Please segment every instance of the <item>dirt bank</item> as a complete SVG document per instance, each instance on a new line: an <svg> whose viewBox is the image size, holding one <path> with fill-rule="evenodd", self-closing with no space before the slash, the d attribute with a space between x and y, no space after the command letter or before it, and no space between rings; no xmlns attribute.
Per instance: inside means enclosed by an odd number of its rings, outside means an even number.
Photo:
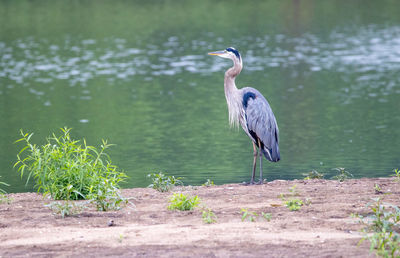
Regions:
<svg viewBox="0 0 400 258"><path fill-rule="evenodd" d="M357 179L342 182L327 180L290 181L276 180L262 185L244 186L235 184L207 187L194 187L176 188L174 192L182 192L186 194L199 196L202 204L213 210L217 217L217 223L205 224L202 220L200 208L190 212L171 211L167 209L168 200L172 193L161 193L152 189L140 188L123 190L124 196L131 197L136 207L109 212L98 212L92 209L86 210L81 214L63 219L53 215L51 210L43 205L49 202L36 193L22 193L9 195L13 200L11 204L0 204L0 257L37 256L70 256L83 255L91 257L107 256L180 257L366 257L374 257L369 251L369 244L365 242L357 247L360 237L358 219L349 217L351 213L367 214L370 210L365 206L373 198L380 197L392 204L400 205L400 184L391 178ZM298 211L290 211L279 197L281 193L289 195L298 194L296 197L308 203ZM272 214L270 222L258 215L255 222L241 220L241 207L251 212ZM374 189L376 182L387 194L377 194ZM111 219L115 222L113 226L108 225ZM295 191L288 190L296 184Z"/></svg>

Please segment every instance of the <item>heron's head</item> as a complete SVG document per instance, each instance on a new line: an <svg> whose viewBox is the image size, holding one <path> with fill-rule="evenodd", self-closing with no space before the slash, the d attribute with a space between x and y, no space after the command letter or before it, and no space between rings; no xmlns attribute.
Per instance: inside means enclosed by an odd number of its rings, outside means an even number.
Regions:
<svg viewBox="0 0 400 258"><path fill-rule="evenodd" d="M221 51L211 52L207 54L212 55L214 55L219 56L224 58L228 58L234 61L234 62L236 61L240 62L241 61L241 57L239 53L235 48L231 47L230 47L226 49Z"/></svg>

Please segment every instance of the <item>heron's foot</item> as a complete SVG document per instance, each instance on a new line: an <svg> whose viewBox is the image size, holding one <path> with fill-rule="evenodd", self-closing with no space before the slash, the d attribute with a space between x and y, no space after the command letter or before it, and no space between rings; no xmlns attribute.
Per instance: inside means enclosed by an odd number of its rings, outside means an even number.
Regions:
<svg viewBox="0 0 400 258"><path fill-rule="evenodd" d="M244 185L248 186L249 185L253 185L257 183L258 182L252 181L248 182L244 182L240 183L240 185Z"/></svg>
<svg viewBox="0 0 400 258"><path fill-rule="evenodd" d="M257 185L261 185L268 182L266 181L268 180L264 179L262 180L261 178L259 181L253 183Z"/></svg>

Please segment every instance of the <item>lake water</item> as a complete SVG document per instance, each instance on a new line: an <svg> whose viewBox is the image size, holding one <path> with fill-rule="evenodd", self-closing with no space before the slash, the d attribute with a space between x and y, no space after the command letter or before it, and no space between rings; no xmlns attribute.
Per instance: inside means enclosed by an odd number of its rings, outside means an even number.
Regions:
<svg viewBox="0 0 400 258"><path fill-rule="evenodd" d="M387 176L400 166L400 5L398 1L243 1L192 1L0 1L0 172L1 180L10 183L7 192L32 191L32 183L27 186L12 166L22 145L12 144L19 136L19 129L34 133L33 142L43 145L45 137L65 126L73 128L72 135L75 139L85 138L90 145L99 146L103 138L115 144L109 152L113 161L131 177L123 187L141 187L149 185L146 174L162 171L170 175L183 176L185 184L202 184L209 178L218 184L249 180L253 153L251 142L241 129L230 129L223 87L224 71L232 65L229 60L208 56L207 52L224 49L232 45L241 52L245 68L236 80L238 87L251 86L257 88L268 99L277 119L280 130L281 161L277 163L264 162L264 175L268 180L303 178L302 174L315 169L329 178L336 173L332 168L343 167L357 177Z"/></svg>

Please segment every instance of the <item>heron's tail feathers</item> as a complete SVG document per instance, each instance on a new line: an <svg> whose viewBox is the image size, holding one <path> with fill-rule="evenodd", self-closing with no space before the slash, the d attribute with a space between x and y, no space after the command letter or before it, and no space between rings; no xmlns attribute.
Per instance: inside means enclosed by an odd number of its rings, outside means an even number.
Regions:
<svg viewBox="0 0 400 258"><path fill-rule="evenodd" d="M266 158L268 160L272 162L278 162L280 160L280 156L279 145L276 143L274 147L269 149L268 149L265 145L263 149L262 147L262 152Z"/></svg>

